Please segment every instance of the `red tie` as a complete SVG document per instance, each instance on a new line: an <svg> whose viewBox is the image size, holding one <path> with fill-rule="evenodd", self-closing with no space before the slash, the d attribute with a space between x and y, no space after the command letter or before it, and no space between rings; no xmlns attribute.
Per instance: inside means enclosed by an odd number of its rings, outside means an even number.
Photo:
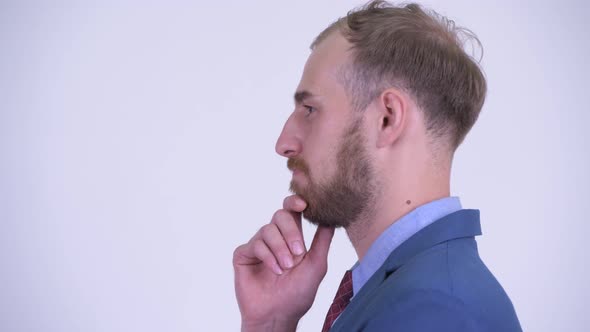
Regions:
<svg viewBox="0 0 590 332"><path fill-rule="evenodd" d="M353 294L352 279L352 272L349 270L347 270L342 280L332 304L327 314L322 330L322 332L326 332L329 331L333 323L344 310L349 303L351 299Z"/></svg>

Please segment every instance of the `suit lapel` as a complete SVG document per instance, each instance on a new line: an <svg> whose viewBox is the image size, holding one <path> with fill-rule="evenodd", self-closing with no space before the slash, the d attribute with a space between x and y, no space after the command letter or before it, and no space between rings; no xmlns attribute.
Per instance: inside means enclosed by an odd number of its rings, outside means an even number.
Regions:
<svg viewBox="0 0 590 332"><path fill-rule="evenodd" d="M373 294L378 291L379 287L387 278L391 274L413 257L422 252L438 244L451 240L459 238L481 235L481 229L479 219L479 210L463 209L450 214L440 219L421 230L403 243L391 253L385 262L374 274L354 297L340 317L337 320L330 331L338 331L343 330L358 318L357 312L365 308L368 301L374 297Z"/></svg>

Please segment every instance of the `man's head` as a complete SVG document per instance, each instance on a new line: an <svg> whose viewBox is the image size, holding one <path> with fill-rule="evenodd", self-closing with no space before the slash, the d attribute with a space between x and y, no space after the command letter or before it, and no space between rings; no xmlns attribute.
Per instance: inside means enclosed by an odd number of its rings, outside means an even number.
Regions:
<svg viewBox="0 0 590 332"><path fill-rule="evenodd" d="M374 1L333 23L316 38L295 95L296 108L285 125L277 144L277 153L289 158L289 168L294 171L291 189L305 199L309 205L304 214L307 219L320 225L347 226L365 216L370 216L378 193L389 190L387 186L402 185L411 170L430 162L434 167L449 168L453 154L475 122L485 99L486 85L484 77L477 63L463 51L462 45L468 38L480 43L468 30L455 27L454 23L432 12L428 13L415 4L399 7L380 1Z"/></svg>

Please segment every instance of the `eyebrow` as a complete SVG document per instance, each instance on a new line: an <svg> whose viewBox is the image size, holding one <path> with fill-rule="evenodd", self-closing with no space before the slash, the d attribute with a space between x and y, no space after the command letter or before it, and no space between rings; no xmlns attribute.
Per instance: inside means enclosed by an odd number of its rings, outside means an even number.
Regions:
<svg viewBox="0 0 590 332"><path fill-rule="evenodd" d="M303 91L299 91L295 92L294 96L294 100L296 104L301 104L307 99L314 97L314 95L310 92L306 90L301 90Z"/></svg>

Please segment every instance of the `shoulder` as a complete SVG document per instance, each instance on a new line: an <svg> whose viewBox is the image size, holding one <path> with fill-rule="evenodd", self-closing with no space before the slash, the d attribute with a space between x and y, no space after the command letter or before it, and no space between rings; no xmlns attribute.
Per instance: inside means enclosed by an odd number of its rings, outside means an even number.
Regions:
<svg viewBox="0 0 590 332"><path fill-rule="evenodd" d="M470 278L471 275L482 275L489 272L479 257L477 251L475 241L466 239L446 242L436 245L413 257L391 273L381 286L383 292L416 289L434 289L442 291L440 292L452 293L456 288L466 286L462 283ZM487 278L492 275L486 275Z"/></svg>
<svg viewBox="0 0 590 332"><path fill-rule="evenodd" d="M475 241L471 239L460 239L439 244L417 255L387 277L377 290L367 309L366 331L492 331L496 330L511 331L521 330L511 302L501 286L479 257Z"/></svg>

